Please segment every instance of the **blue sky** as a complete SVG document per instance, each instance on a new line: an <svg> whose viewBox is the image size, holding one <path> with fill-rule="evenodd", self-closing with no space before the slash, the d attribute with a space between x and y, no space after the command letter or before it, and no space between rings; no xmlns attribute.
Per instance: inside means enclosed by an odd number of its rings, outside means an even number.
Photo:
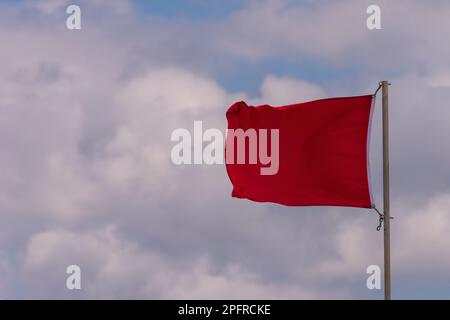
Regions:
<svg viewBox="0 0 450 320"><path fill-rule="evenodd" d="M175 0L171 1L157 0L148 1L142 0L134 0L133 3L136 12L143 14L152 14L174 19L189 19L193 20L206 19L215 19L224 17L243 7L246 1L238 0L222 1L212 0L214 1L194 0Z"/></svg>
<svg viewBox="0 0 450 320"><path fill-rule="evenodd" d="M240 91L244 90L256 96L261 82L266 74L275 74L281 76L297 77L320 84L330 79L330 74L337 82L342 78L355 78L361 73L362 69L356 65L334 65L317 59L314 55L297 57L288 55L282 56L267 57L257 61L241 60L237 57L232 66L227 65L216 72L215 77L223 86L232 91ZM145 1L141 0L133 0L133 8L138 15L157 16L171 21L186 20L196 23L201 23L205 21L223 20L234 13L252 4L252 1L238 0L225 1L185 0L166 1L162 0ZM287 5L299 5L305 1L285 1Z"/></svg>

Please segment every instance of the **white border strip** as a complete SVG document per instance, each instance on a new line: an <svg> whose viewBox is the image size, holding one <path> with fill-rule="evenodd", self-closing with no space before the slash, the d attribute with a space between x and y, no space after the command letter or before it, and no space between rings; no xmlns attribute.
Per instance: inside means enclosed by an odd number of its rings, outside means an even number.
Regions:
<svg viewBox="0 0 450 320"><path fill-rule="evenodd" d="M375 109L376 95L373 95L372 98L371 108L369 118L368 130L367 135L367 147L366 151L367 163L367 170L368 184L370 200L372 206L374 206L373 196L372 191L372 185L371 172L370 167L371 169L370 162L370 146L372 127L372 120L374 109Z"/></svg>

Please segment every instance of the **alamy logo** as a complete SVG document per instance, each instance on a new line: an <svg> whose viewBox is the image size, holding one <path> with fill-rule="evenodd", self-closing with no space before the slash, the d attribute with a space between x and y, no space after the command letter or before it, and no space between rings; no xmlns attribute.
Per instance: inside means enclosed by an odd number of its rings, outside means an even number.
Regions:
<svg viewBox="0 0 450 320"><path fill-rule="evenodd" d="M377 5L371 5L367 8L366 13L369 14L369 15L366 21L366 25L369 30L373 30L377 29L377 30L381 29L381 10L379 6Z"/></svg>
<svg viewBox="0 0 450 320"><path fill-rule="evenodd" d="M66 273L70 275L66 278L66 288L70 290L80 290L81 288L81 268L77 265L69 265L66 270Z"/></svg>
<svg viewBox="0 0 450 320"><path fill-rule="evenodd" d="M260 175L273 175L277 174L279 167L279 129L228 129L226 133L226 140L219 129L211 128L204 131L202 121L194 121L194 130L192 136L189 130L183 128L179 128L173 131L171 137L171 141L178 142L172 149L171 154L171 159L173 163L177 165L188 164L205 164L209 165L216 164L234 164L255 164L259 163L263 165L260 169ZM225 144L226 146L226 154L224 158ZM204 142L208 144L204 147ZM269 152L269 144L270 146L270 155Z"/></svg>
<svg viewBox="0 0 450 320"><path fill-rule="evenodd" d="M69 15L66 20L66 25L67 29L72 30L80 30L81 28L81 8L77 5L71 5L67 7L66 12Z"/></svg>
<svg viewBox="0 0 450 320"><path fill-rule="evenodd" d="M366 270L367 274L371 275L367 278L366 285L369 290L377 289L381 289L381 270L379 266L377 265L369 265Z"/></svg>

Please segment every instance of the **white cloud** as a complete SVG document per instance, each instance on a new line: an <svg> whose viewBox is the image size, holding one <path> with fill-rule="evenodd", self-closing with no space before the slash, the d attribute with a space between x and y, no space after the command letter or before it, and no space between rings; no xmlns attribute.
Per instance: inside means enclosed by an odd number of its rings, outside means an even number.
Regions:
<svg viewBox="0 0 450 320"><path fill-rule="evenodd" d="M450 239L450 194L441 194L434 197L423 207L419 207L405 204L394 207L397 217L395 221L393 232L393 261L405 276L414 276L420 274L429 274L433 273L437 276L444 277L449 277L448 271L450 268L450 256L447 252Z"/></svg>
<svg viewBox="0 0 450 320"><path fill-rule="evenodd" d="M434 197L423 206L416 206L404 203L395 205L391 209L391 215L395 216L391 223L391 241L392 265L394 277L405 279L411 283L428 279L429 283L439 283L441 279L449 277L450 261L450 256L447 252L450 238L450 194L442 194ZM377 264L383 267L382 252L383 241L381 232L374 236L373 230L375 225L369 227L366 220L361 218L339 226L333 236L337 254L335 258L322 260L311 273L311 277L324 277L328 279L344 278L349 280L361 272L361 268L370 264Z"/></svg>
<svg viewBox="0 0 450 320"><path fill-rule="evenodd" d="M259 99L260 103L269 104L276 106L291 104L298 102L303 102L327 97L323 90L318 86L305 81L294 79L287 77L277 77L269 74L263 81L261 89L261 98Z"/></svg>
<svg viewBox="0 0 450 320"><path fill-rule="evenodd" d="M222 271L214 271L215 268L207 257L199 257L188 263L180 266L164 256L148 248L144 251L133 243L127 243L120 239L112 226L101 230L94 230L87 232L73 232L61 229L47 231L33 235L27 247L24 267L29 281L32 285L28 288L29 297L64 298L81 296L67 290L64 285L65 270L68 265L76 264L80 266L83 297L104 299L133 297L138 299L151 298L180 299L253 299L257 298L276 299L293 297L302 298L312 298L320 296L312 290L304 290L288 284L264 283L256 276L236 265L229 265Z"/></svg>

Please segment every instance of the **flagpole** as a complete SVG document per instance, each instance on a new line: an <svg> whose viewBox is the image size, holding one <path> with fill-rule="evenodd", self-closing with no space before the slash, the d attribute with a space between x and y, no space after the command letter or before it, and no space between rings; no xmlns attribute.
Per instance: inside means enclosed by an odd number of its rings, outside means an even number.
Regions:
<svg viewBox="0 0 450 320"><path fill-rule="evenodd" d="M382 91L382 118L383 140L383 183L384 221L384 296L385 300L391 300L391 275L390 252L390 213L389 180L389 133L388 110L388 91L389 81L381 81Z"/></svg>

